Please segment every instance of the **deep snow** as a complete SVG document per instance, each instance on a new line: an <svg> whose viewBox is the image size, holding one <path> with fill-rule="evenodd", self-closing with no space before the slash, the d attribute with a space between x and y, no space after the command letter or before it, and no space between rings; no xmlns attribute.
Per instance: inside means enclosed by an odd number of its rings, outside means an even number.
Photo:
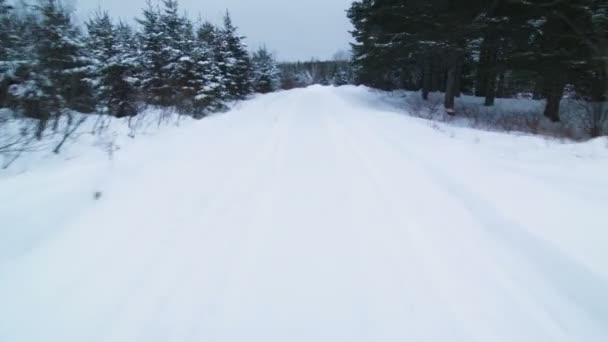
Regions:
<svg viewBox="0 0 608 342"><path fill-rule="evenodd" d="M380 95L363 87L314 87L257 97L228 113L138 139L124 146L111 161L100 152L20 173L0 176L0 341L180 341L309 341L484 341L586 341L608 341L608 176L608 141L601 139L582 144L565 144L534 137L485 132L436 124L407 116L383 102Z"/></svg>

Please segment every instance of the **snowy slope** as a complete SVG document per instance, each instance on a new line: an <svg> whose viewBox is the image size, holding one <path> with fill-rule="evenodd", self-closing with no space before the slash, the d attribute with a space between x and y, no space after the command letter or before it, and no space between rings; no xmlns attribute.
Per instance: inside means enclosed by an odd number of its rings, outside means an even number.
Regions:
<svg viewBox="0 0 608 342"><path fill-rule="evenodd" d="M97 155L0 179L0 341L209 341L332 341L531 341L608 341L608 177L608 141L598 140L583 144L563 144L532 137L491 133L440 125L398 114L398 110L382 103L378 94L361 87L313 87L257 97L227 114L192 123L128 145L110 161ZM104 193L98 201L93 198L96 191Z"/></svg>

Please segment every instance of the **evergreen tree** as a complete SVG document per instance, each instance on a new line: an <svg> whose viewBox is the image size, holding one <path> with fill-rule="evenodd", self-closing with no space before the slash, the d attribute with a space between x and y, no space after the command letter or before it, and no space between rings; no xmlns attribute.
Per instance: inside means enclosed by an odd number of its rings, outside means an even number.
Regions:
<svg viewBox="0 0 608 342"><path fill-rule="evenodd" d="M9 100L12 107L24 115L39 119L39 127L36 136L41 137L50 119L58 119L65 109L83 112L92 112L95 108L95 103L92 88L88 77L91 70L91 61L86 54L82 40L79 32L72 22L69 14L56 0L41 0L35 8L35 14L27 15L17 29L22 41L19 47L20 61L14 73L12 82L9 88Z"/></svg>
<svg viewBox="0 0 608 342"><path fill-rule="evenodd" d="M233 59L226 40L222 30L214 26L213 24L206 22L199 28L198 33L199 40L205 43L209 47L211 48L214 59L214 63L217 67L220 74L219 78L221 86L218 90L221 91L221 99L225 101L234 98L229 89L235 88L228 86L233 83L234 76Z"/></svg>
<svg viewBox="0 0 608 342"><path fill-rule="evenodd" d="M226 82L226 86L229 96L233 99L244 99L246 95L250 94L252 90L252 85L251 81L252 73L252 67L250 57L246 46L243 41L244 37L237 35L237 29L233 24L229 13L227 12L224 18L224 25L221 31L222 43L226 45L219 50L226 56L223 56L224 62L223 69Z"/></svg>
<svg viewBox="0 0 608 342"><path fill-rule="evenodd" d="M252 58L253 68L253 83L254 91L260 93L269 93L275 91L279 88L280 80L280 71L277 64L272 55L264 46L254 53Z"/></svg>
<svg viewBox="0 0 608 342"><path fill-rule="evenodd" d="M194 98L196 91L195 85L197 76L194 71L194 62L191 56L194 46L194 39L192 23L186 18L180 17L178 7L178 2L175 0L163 0L164 7L160 19L163 37L163 71L167 77L168 87L168 93L170 97L168 104L177 106L184 110L190 110L192 107L191 100Z"/></svg>
<svg viewBox="0 0 608 342"><path fill-rule="evenodd" d="M354 26L353 60L357 82L384 89L403 88L422 88L423 99L427 99L431 90L445 91L445 106L448 113L454 113L454 99L463 89L474 90L476 95L485 97L485 105L493 105L495 97L507 95L509 83L517 85L521 91L535 86L535 93L547 100L545 116L553 121L560 121L559 108L566 83L578 84L577 89L595 88L596 99L601 99L606 87L606 40L605 1L593 0L554 1L550 0L530 1L436 0L358 0L353 3L347 14Z"/></svg>
<svg viewBox="0 0 608 342"><path fill-rule="evenodd" d="M345 85L350 84L349 76L347 71L338 67L337 66L333 75L332 82L333 86L341 86Z"/></svg>
<svg viewBox="0 0 608 342"><path fill-rule="evenodd" d="M148 104L168 106L171 102L171 89L169 83L169 78L165 68L167 64L165 45L166 41L163 23L161 21L161 17L160 10L148 0L147 6L143 11L143 18L137 20L142 27L139 36L140 52L137 58L140 63L140 67L141 91Z"/></svg>
<svg viewBox="0 0 608 342"><path fill-rule="evenodd" d="M4 0L0 0L0 108L1 108L7 105L8 97L8 89L11 82L11 78L14 68L13 62L15 45L14 40L13 24L11 16L12 7Z"/></svg>
<svg viewBox="0 0 608 342"><path fill-rule="evenodd" d="M224 74L220 66L223 60L223 55L221 49L223 45L219 41L221 37L218 33L218 28L207 22L201 25L198 30L196 44L193 54L195 58L197 71L200 76L200 82L197 89L196 99L196 107L211 112L217 111L223 109L223 101L228 98L226 87L226 82L223 75Z"/></svg>
<svg viewBox="0 0 608 342"><path fill-rule="evenodd" d="M136 82L134 77L136 65L133 57L134 51L129 47L133 40L131 29L126 25L121 23L119 26L115 26L107 13L98 13L87 23L88 33L88 48L94 59L95 71L95 84L97 88L98 103L101 107L101 111L117 117L122 117L135 115L137 111L136 96Z"/></svg>
<svg viewBox="0 0 608 342"><path fill-rule="evenodd" d="M94 111L95 107L93 92L87 78L91 61L87 56L80 33L71 20L70 14L55 0L42 0L39 9L42 19L37 43L38 61L41 70L53 85L55 94L61 103L58 109L64 106L69 109L87 113Z"/></svg>
<svg viewBox="0 0 608 342"><path fill-rule="evenodd" d="M9 57L10 51L13 47L13 41L14 39L11 20L11 13L12 7L4 0L0 0L0 61L7 61Z"/></svg>

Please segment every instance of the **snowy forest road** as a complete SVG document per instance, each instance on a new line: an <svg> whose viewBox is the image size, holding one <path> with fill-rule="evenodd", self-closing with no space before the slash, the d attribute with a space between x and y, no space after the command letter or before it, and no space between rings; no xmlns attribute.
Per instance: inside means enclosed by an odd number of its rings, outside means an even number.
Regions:
<svg viewBox="0 0 608 342"><path fill-rule="evenodd" d="M400 114L371 90L354 87L312 87L257 97L226 114L214 116L119 151L110 168L72 163L62 169L52 169L35 185L26 175L0 180L0 202L22 204L0 209L0 216L13 224L0 230L4 252L0 250L0 341L160 341L264 341L351 341L531 341L608 341L608 232L605 215L608 204L608 153L593 144L564 144L531 137L477 131L435 124ZM84 194L102 190L104 196L84 206ZM76 191L64 190L68 181ZM99 176L78 176L89 171Z"/></svg>

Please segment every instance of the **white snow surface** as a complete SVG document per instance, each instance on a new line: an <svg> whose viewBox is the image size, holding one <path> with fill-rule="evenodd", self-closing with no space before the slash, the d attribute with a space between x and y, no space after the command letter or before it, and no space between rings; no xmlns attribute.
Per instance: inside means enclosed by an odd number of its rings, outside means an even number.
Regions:
<svg viewBox="0 0 608 342"><path fill-rule="evenodd" d="M485 342L608 341L608 142L603 138L582 144L564 143L530 136L493 133L433 123L402 114L399 109L383 103L381 94L362 87L313 87L257 97L224 114L185 124L126 144L111 161L99 152L19 173L0 174L0 342L165 341L258 341L262 342L415 341Z"/></svg>

